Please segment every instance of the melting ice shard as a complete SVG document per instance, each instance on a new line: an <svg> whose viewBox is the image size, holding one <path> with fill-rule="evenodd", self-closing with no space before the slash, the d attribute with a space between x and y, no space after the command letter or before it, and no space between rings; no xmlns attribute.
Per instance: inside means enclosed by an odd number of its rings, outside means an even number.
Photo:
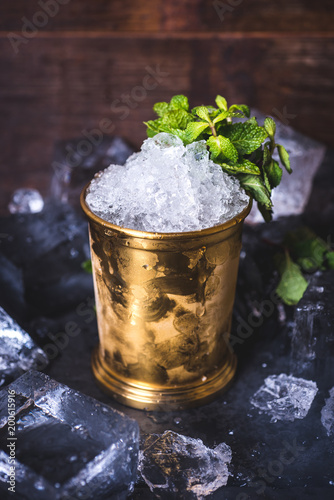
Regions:
<svg viewBox="0 0 334 500"><path fill-rule="evenodd" d="M280 120L285 121L284 115L286 107L282 114L276 111L276 116L273 117L276 123L276 133L275 140L277 144L282 144L288 151L293 172L291 176L286 173L283 174L282 181L278 187L274 189L272 197L274 208L273 218L277 219L278 217L303 213L311 193L313 180L319 167L323 161L326 149L324 145L294 130L287 122L283 123L276 118L279 116ZM263 222L263 218L255 203L251 212L247 220L248 223ZM260 125L262 125L266 116L254 109L251 114L256 116ZM274 159L279 160L278 155L275 151Z"/></svg>
<svg viewBox="0 0 334 500"><path fill-rule="evenodd" d="M296 419L302 419L307 415L318 389L315 382L299 378L284 374L273 375L266 378L263 385L260 388L253 396L250 401L253 406L263 411L272 417L272 421L280 420L287 421L293 421Z"/></svg>
<svg viewBox="0 0 334 500"><path fill-rule="evenodd" d="M17 442L16 451L16 494L20 499L29 500L91 499L98 500L107 499L124 500L133 485L137 466L139 429L135 421L99 402L58 383L42 373L31 371L22 376L9 386L9 390L15 391L16 414L15 413ZM4 390L0 392L0 491L7 492L9 471L8 454L8 391Z"/></svg>
<svg viewBox="0 0 334 500"><path fill-rule="evenodd" d="M44 201L41 195L37 190L33 189L17 189L13 194L10 202L8 208L11 213L37 213L43 210L44 205Z"/></svg>
<svg viewBox="0 0 334 500"><path fill-rule="evenodd" d="M327 271L318 271L309 277L309 286L304 295L294 310L294 325L291 337L291 368L295 374L316 378L320 375L329 380L333 380L334 374L334 369L333 364L329 362L330 356L334 356L334 333L333 329L334 317L333 303L334 285L334 270Z"/></svg>
<svg viewBox="0 0 334 500"><path fill-rule="evenodd" d="M333 386L329 392L330 396L326 401L326 403L324 406L321 411L321 419L322 425L326 428L327 432L328 437L329 436L334 434L334 388Z"/></svg>
<svg viewBox="0 0 334 500"><path fill-rule="evenodd" d="M54 173L51 183L51 193L52 197L68 203L74 206L79 205L79 201L80 193L85 184L90 180L95 173L107 167L112 163L123 165L128 157L134 152L133 148L123 139L117 136L111 137L103 134L97 130L89 132L85 130L83 136L73 139L60 140L55 143L54 155L52 166Z"/></svg>
<svg viewBox="0 0 334 500"><path fill-rule="evenodd" d="M226 485L229 473L228 466L232 458L231 448L223 442L213 449L206 447L201 440L188 437L169 430L160 435L156 434L150 435L146 440L140 455L139 469L143 478L153 492L160 498L201 499L211 494L221 487Z"/></svg>
<svg viewBox="0 0 334 500"><path fill-rule="evenodd" d="M9 383L26 371L32 368L38 368L39 366L46 367L48 363L48 359L44 352L35 344L27 332L26 332L8 315L4 309L0 307L0 386Z"/></svg>

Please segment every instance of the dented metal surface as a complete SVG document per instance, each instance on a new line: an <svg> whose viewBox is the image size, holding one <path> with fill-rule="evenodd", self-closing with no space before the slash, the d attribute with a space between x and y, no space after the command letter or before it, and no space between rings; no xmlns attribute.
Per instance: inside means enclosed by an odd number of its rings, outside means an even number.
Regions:
<svg viewBox="0 0 334 500"><path fill-rule="evenodd" d="M241 243L242 223L249 211L250 205L234 219L224 224L206 230L186 233L150 233L123 228L107 223L92 213L86 205L83 192L81 199L82 206L90 221L90 237L100 343L93 356L93 369L95 376L101 385L123 403L139 408L160 409L185 408L204 403L226 388L235 373L236 361L228 346Z"/></svg>

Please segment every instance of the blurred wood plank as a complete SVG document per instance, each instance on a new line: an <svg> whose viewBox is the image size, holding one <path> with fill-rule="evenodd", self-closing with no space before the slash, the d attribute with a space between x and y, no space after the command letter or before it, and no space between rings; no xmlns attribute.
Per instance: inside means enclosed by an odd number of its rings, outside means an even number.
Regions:
<svg viewBox="0 0 334 500"><path fill-rule="evenodd" d="M0 97L2 104L0 146L0 168L3 179L0 188L1 203L4 207L9 194L14 188L28 185L39 188L45 195L52 171L51 164L54 142L59 139L82 136L85 129L101 128L102 120L109 119L113 123L104 132L121 135L138 147L145 137L145 128L141 123L153 117L152 106L154 102L169 99L173 94L184 93L190 97L192 106L213 100L217 93L224 94L232 102L245 102L267 113L282 115L293 127L332 146L334 119L331 111L334 107L334 37L277 37L225 38L219 39L214 35L208 38L162 38L150 35L137 37L87 37L45 36L41 34L22 47L17 55L13 54L6 37L0 39Z"/></svg>
<svg viewBox="0 0 334 500"><path fill-rule="evenodd" d="M147 32L174 31L208 32L260 31L303 32L332 31L334 24L334 6L332 0L270 0L167 0L48 0L2 0L0 7L0 30L4 32L14 32L21 33L23 27L32 22L41 31L83 31L116 32L129 31L134 32L143 31Z"/></svg>

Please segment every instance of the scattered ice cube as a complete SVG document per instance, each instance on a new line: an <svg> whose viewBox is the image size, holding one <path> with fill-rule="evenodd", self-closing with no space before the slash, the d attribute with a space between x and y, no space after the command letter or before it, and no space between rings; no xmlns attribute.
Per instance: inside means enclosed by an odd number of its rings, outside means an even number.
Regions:
<svg viewBox="0 0 334 500"><path fill-rule="evenodd" d="M19 444L16 448L16 494L20 499L29 500L41 499L58 500L65 498L124 500L131 489L136 475L139 440L139 432L137 422L97 401L73 390L40 373L31 371L16 380L8 389L15 391L16 411L16 437ZM0 491L7 492L8 464L7 432L8 406L7 391L0 391L0 447L4 450L0 454Z"/></svg>
<svg viewBox="0 0 334 500"><path fill-rule="evenodd" d="M334 332L333 328L334 314L333 305L334 281L334 270L327 271L319 271L310 276L309 281L309 285L304 295L294 310L293 326L291 334L291 369L296 374L314 378L318 377L318 371L328 379L332 380L334 376L334 369L333 364L329 362L329 356L334 354Z"/></svg>
<svg viewBox="0 0 334 500"><path fill-rule="evenodd" d="M41 366L44 368L48 365L48 358L42 349L38 348L29 335L8 315L4 309L0 307L0 386L10 383L29 369Z"/></svg>
<svg viewBox="0 0 334 500"><path fill-rule="evenodd" d="M206 447L201 440L188 437L169 430L160 435L154 433L147 438L140 454L139 469L143 478L152 491L160 498L171 498L172 493L173 498L192 499L201 499L211 494L221 487L226 485L229 475L228 466L232 458L231 448L223 442L213 449Z"/></svg>
<svg viewBox="0 0 334 500"><path fill-rule="evenodd" d="M282 144L287 150L290 156L290 161L293 172L290 176L287 172L283 172L282 182L278 187L274 189L272 197L274 208L274 219L284 216L303 213L309 198L312 187L312 183L316 173L324 158L326 149L324 145L298 132L291 127L280 122L274 115L273 117L277 125L276 130L275 139L277 144ZM253 204L252 211L245 221L249 222L263 222L263 218L257 208L257 204ZM256 116L260 125L263 125L266 115L254 109L251 114ZM275 152L274 159L279 160L277 153Z"/></svg>
<svg viewBox="0 0 334 500"><path fill-rule="evenodd" d="M37 214L22 214L1 220L3 230L11 236L1 241L0 250L0 265L5 266L3 272L0 272L0 302L10 310L13 310L13 300L8 300L8 294L15 297L15 303L20 296L24 303L21 307L33 306L33 311L26 311L26 317L38 312L43 316L53 314L59 315L60 311L71 310L88 297L93 295L93 284L91 276L83 271L82 263L90 257L87 227L87 223L83 216L69 205L48 201L45 205L43 211Z"/></svg>
<svg viewBox="0 0 334 500"><path fill-rule="evenodd" d="M13 194L10 202L8 208L11 213L37 213L43 210L44 205L44 201L41 195L37 190L33 189L17 189Z"/></svg>
<svg viewBox="0 0 334 500"><path fill-rule="evenodd" d="M330 396L326 401L326 402L324 406L321 411L321 419L322 425L326 428L327 432L328 437L329 436L334 434L334 387L332 387L329 392Z"/></svg>
<svg viewBox="0 0 334 500"><path fill-rule="evenodd" d="M285 421L293 421L296 419L302 419L307 415L318 389L315 382L284 374L268 376L264 381L264 384L253 396L250 401L253 406L266 413L272 417L272 421L282 420Z"/></svg>
<svg viewBox="0 0 334 500"><path fill-rule="evenodd" d="M112 137L102 134L100 131L96 130L90 133L85 130L83 136L74 139L57 141L55 145L54 156L52 163L52 167L54 172L51 183L51 196L61 201L75 206L79 206L80 193L84 186L92 177L95 173L107 167L112 163L123 165L128 157L134 152L133 148L123 139L117 136Z"/></svg>
<svg viewBox="0 0 334 500"><path fill-rule="evenodd" d="M141 151L131 156L123 167L112 165L93 179L86 197L87 204L94 213L104 219L117 225L146 231L167 232L178 232L200 230L225 222L239 213L247 206L249 199L236 178L231 177L224 173L220 166L211 161L204 141L198 141L185 147L178 137L165 133L161 133L144 141Z"/></svg>

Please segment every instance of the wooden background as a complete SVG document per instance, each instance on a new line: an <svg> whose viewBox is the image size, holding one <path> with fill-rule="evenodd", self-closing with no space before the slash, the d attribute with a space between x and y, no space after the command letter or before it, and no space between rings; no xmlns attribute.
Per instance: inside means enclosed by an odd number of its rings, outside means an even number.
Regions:
<svg viewBox="0 0 334 500"><path fill-rule="evenodd" d="M125 137L138 147L146 135L142 121L153 118L151 109L154 102L169 99L173 94L184 93L189 96L192 105L208 102L219 92L231 101L249 104L290 122L291 126L329 145L334 145L334 84L334 4L332 0L184 0L0 0L0 74L1 124L0 171L0 211L4 212L12 191L19 187L37 187L45 196L48 192L52 172L51 163L55 140L83 136L83 130L100 129ZM153 71L161 75L154 79L149 75Z"/></svg>

